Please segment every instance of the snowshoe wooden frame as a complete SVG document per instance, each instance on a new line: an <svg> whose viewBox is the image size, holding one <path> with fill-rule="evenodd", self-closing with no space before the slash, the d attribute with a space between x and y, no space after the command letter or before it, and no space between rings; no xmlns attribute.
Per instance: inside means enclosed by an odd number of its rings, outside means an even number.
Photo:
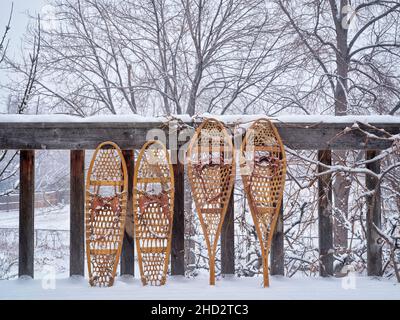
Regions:
<svg viewBox="0 0 400 320"><path fill-rule="evenodd" d="M235 176L235 151L232 142L232 137L227 132L223 124L214 119L206 119L197 129L191 140L187 151L188 171L188 175L197 212L206 242L209 256L210 278L210 285L215 285L215 257L222 226L231 196L234 184Z"/></svg>
<svg viewBox="0 0 400 320"><path fill-rule="evenodd" d="M89 282L91 286L112 286L114 281L121 252L124 233L126 214L128 179L126 163L120 148L113 142L107 141L99 145L96 149L91 160L86 180L85 218L86 226L86 248L89 277ZM114 195L110 196L104 196L100 195L100 189L114 188Z"/></svg>
<svg viewBox="0 0 400 320"><path fill-rule="evenodd" d="M168 270L171 244L174 209L174 173L168 151L164 145L159 141L148 141L142 148L139 153L135 168L134 176L133 199L135 238L142 284L165 285ZM149 193L148 187L158 187L160 189L157 194Z"/></svg>
<svg viewBox="0 0 400 320"><path fill-rule="evenodd" d="M286 158L284 146L277 130L271 121L267 119L259 119L253 123L247 131L241 147L240 158L240 167L244 188L261 247L263 266L264 287L269 287L268 257L272 239L279 214L283 195L286 173Z"/></svg>

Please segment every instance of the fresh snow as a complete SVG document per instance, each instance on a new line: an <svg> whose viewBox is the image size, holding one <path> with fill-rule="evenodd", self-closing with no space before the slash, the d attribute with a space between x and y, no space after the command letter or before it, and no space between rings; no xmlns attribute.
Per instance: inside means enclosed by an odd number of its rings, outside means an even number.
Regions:
<svg viewBox="0 0 400 320"><path fill-rule="evenodd" d="M358 299L400 299L400 285L393 279L365 277L351 273L345 278L327 278L296 276L292 278L276 276L270 276L270 288L262 288L262 277L224 277L217 280L214 287L208 285L208 272L201 270L199 276L192 278L173 276L168 277L167 284L162 287L142 286L139 277L137 261L135 263L136 277L117 277L114 287L108 288L94 288L90 287L86 278L80 277L68 278L68 247L64 251L63 246L68 246L68 240L61 237L58 244L60 249L35 247L35 279L0 280L0 299L145 299L187 299L192 300L211 299L231 299L235 300L256 299L268 300L277 299ZM57 210L37 209L35 213L35 229L69 230L69 205ZM0 213L0 228L18 228L18 211ZM62 255L57 258L56 252Z"/></svg>
<svg viewBox="0 0 400 320"><path fill-rule="evenodd" d="M262 277L231 277L219 278L214 287L208 286L208 273L201 269L199 277L189 278L173 276L168 277L167 284L162 287L142 286L139 277L139 269L135 260L136 277L117 277L114 287L110 288L93 288L89 286L87 279L82 277L68 278L68 254L63 254L61 258L53 257L54 251L43 251L40 246L35 251L35 279L0 280L0 299L187 299L191 300L210 299L232 299L236 300L255 299L271 300L278 299L400 299L400 285L393 279L367 277L351 274L343 278L327 278L296 276L292 278L276 276L270 276L270 288L262 288ZM57 210L37 209L35 213L35 228L44 229L69 230L69 205ZM0 213L0 228L18 228L18 211ZM67 239L61 238L62 244ZM38 262L45 263L39 266ZM41 262L43 257L48 257Z"/></svg>
<svg viewBox="0 0 400 320"><path fill-rule="evenodd" d="M195 121L199 121L204 118L215 118L227 124L244 123L254 121L261 118L268 118L276 122L291 123L353 123L357 122L368 123L400 123L400 116L382 115L354 115L342 116L320 115L283 115L276 117L268 117L262 114L254 115L214 115L206 113L192 117L188 115L174 115L170 117L150 117L130 114L124 115L101 115L82 118L83 117L72 116L59 114L45 115L26 115L4 114L0 114L0 123L5 123L48 122L52 123L65 122L90 123L104 122L117 123L132 123L157 122L162 123L175 118L187 123Z"/></svg>
<svg viewBox="0 0 400 320"><path fill-rule="evenodd" d="M90 287L86 279L81 277L58 279L53 282L45 279L41 280L24 279L0 281L0 299L120 299L149 300L157 299L162 300L186 299L191 300L214 299L228 299L239 300L254 299L263 300L286 299L292 300L301 299L379 299L383 300L394 299L400 299L400 285L392 280L376 279L367 277L327 278L291 278L276 276L272 276L269 289L261 287L263 277L245 278L229 277L218 280L215 286L208 286L208 277L205 273L195 278L186 278L179 276L169 277L165 286L158 287L150 286L142 286L139 279L128 277L117 278L114 287L108 288Z"/></svg>
<svg viewBox="0 0 400 320"><path fill-rule="evenodd" d="M357 122L366 123L400 123L400 116L382 115L362 115L364 116L356 115L341 116L323 115L283 115L276 117L268 117L262 114L254 115L220 115L204 114L199 117L214 118L228 124L237 123L244 123L254 121L261 118L267 118L273 120L274 122L291 123L353 123Z"/></svg>
<svg viewBox="0 0 400 320"><path fill-rule="evenodd" d="M135 122L139 123L144 122L163 122L168 121L169 117L160 117L144 116L132 114L120 115L99 115L87 117L82 117L59 114L33 115L2 114L0 114L0 122L42 122L48 122L52 123L65 122L90 123L105 122L121 123L122 122ZM185 122L191 122L192 120L189 115L177 115L173 117L181 120Z"/></svg>
<svg viewBox="0 0 400 320"><path fill-rule="evenodd" d="M66 205L61 207L35 209L35 215L34 219L35 229L58 230L70 230L70 205ZM13 210L11 211L0 211L0 228L19 228L19 210Z"/></svg>

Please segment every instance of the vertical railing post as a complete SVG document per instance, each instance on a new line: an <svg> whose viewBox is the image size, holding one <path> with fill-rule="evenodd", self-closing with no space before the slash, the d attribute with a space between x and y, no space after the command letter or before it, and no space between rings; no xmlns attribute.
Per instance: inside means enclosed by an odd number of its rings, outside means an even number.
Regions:
<svg viewBox="0 0 400 320"><path fill-rule="evenodd" d="M380 237L375 227L380 228L381 226L381 195L379 183L376 177L367 174L366 179L366 187L372 193L367 196L367 216L366 214L367 222L367 274L370 276L382 276L382 249L379 243ZM377 174L380 174L380 160L379 160L366 164L366 168ZM366 153L366 160L370 160L379 155L379 151L369 150Z"/></svg>
<svg viewBox="0 0 400 320"><path fill-rule="evenodd" d="M178 158L173 160L174 179L175 185L174 208L174 213L172 234L171 255L171 275L184 275L185 271L184 250L184 232L185 228L184 207L184 164Z"/></svg>
<svg viewBox="0 0 400 320"><path fill-rule="evenodd" d="M325 277L333 275L333 228L332 205L332 174L323 174L328 169L322 165L318 165L318 173L322 174L318 179L318 217L319 239L319 246L320 276ZM327 165L332 165L332 154L330 150L318 150L318 161Z"/></svg>
<svg viewBox="0 0 400 320"><path fill-rule="evenodd" d="M227 210L224 221L222 225L221 234L221 274L234 274L235 270L234 241L234 190L233 188L229 202Z"/></svg>
<svg viewBox="0 0 400 320"><path fill-rule="evenodd" d="M71 150L70 153L70 276L77 275L84 276L85 265L85 243L84 245L85 237L84 233L85 231L84 211L85 199L85 183L84 174L85 150Z"/></svg>
<svg viewBox="0 0 400 320"><path fill-rule="evenodd" d="M19 210L19 277L26 276L34 277L34 201L35 179L35 150L20 150L20 187Z"/></svg>
<svg viewBox="0 0 400 320"><path fill-rule="evenodd" d="M280 210L271 244L271 275L284 275L284 235L283 212L283 201L282 199Z"/></svg>
<svg viewBox="0 0 400 320"><path fill-rule="evenodd" d="M134 276L134 228L133 205L133 187L134 165L134 150L123 150L123 154L126 162L128 174L128 187L127 206L127 210L123 243L122 249L120 269L121 269L121 275L130 275Z"/></svg>

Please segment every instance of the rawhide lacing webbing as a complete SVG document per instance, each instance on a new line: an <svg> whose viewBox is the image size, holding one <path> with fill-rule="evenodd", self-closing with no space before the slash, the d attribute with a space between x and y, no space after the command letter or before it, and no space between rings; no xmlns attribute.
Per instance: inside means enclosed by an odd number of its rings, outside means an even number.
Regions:
<svg viewBox="0 0 400 320"><path fill-rule="evenodd" d="M195 133L190 142L187 153L188 167L188 175L195 204L200 223L203 231L208 250L210 270L210 285L215 284L215 261L219 237L233 188L235 176L235 154L231 137L220 122L214 119L207 119L197 128Z"/></svg>
<svg viewBox="0 0 400 320"><path fill-rule="evenodd" d="M127 198L127 172L125 160L119 147L114 142L106 142L99 145L94 152L89 168L86 183L86 204L85 208L86 236L86 247L89 276L89 283L93 286L113 286L119 259L121 252L125 225Z"/></svg>
<svg viewBox="0 0 400 320"><path fill-rule="evenodd" d="M173 170L169 160L169 155L164 145L158 141L149 141L144 145L140 151L135 169L133 202L135 225L135 239L138 252L138 256L141 278L143 285L165 285L168 268L171 245L172 226L173 222L174 190Z"/></svg>
<svg viewBox="0 0 400 320"><path fill-rule="evenodd" d="M259 240L263 259L264 286L269 286L268 273L268 255L275 227L279 213L284 189L286 170L286 160L284 147L277 130L269 120L265 119L260 119L253 123L253 125L248 129L242 145L241 154L241 171L244 188Z"/></svg>

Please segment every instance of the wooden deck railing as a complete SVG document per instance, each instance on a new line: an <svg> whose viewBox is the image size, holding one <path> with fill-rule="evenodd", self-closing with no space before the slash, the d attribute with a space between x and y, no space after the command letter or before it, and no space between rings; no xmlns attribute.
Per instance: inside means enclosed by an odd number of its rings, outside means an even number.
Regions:
<svg viewBox="0 0 400 320"><path fill-rule="evenodd" d="M134 156L133 150L141 148L148 137L149 130L156 128L165 132L168 148L174 152L189 139L189 135L172 123L166 126L159 122L37 122L12 122L0 121L0 149L13 149L20 150L20 183L19 266L19 276L28 275L33 277L34 269L34 174L35 150L50 149L70 149L70 209L70 275L84 275L85 266L84 241L84 149L95 149L100 142L110 140L116 143L123 149L129 172L129 198L128 215L121 261L121 274L134 274L134 253L132 199ZM320 163L331 165L331 150L365 150L367 159L373 159L380 150L390 147L391 141L376 138L356 130L348 130L343 134L345 128L353 126L353 122L336 121L331 117L331 122L275 122L285 145L292 149L303 150L318 150L318 159ZM320 275L325 276L333 274L333 258L332 254L333 242L332 210L330 203L332 196L331 175L321 175L318 182L319 193L318 215L319 225ZM173 275L184 275L184 165L178 161L173 165L175 178L175 208L171 257L171 270ZM376 201L369 201L367 217L367 241L368 275L380 275L382 267L381 250L377 242L379 237L373 227L373 223L379 225L381 216L379 193ZM221 242L221 252L222 274L234 274L234 210L233 197L222 229ZM283 223L281 214L273 240L271 255L271 274L284 274L284 258ZM394 122L386 121L379 123L379 118L373 125L392 134L400 134L400 119L393 117ZM374 190L377 183L372 176L366 178L366 187L370 190ZM381 164L377 161L368 165L368 169L379 174ZM374 134L379 136L380 132L367 127L363 130L372 130ZM319 166L318 171L323 172L327 167Z"/></svg>

